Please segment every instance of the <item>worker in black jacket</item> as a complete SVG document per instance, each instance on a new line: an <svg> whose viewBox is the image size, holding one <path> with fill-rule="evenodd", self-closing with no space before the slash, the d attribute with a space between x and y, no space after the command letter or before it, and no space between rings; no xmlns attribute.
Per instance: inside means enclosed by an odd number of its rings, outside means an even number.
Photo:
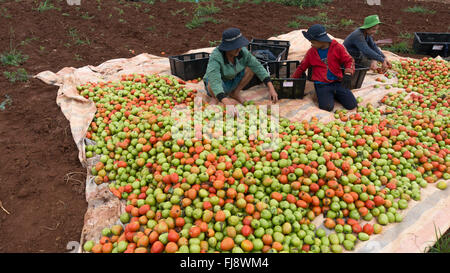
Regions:
<svg viewBox="0 0 450 273"><path fill-rule="evenodd" d="M382 65L382 72L386 71L391 65L390 63L380 49L375 43L373 39L373 35L377 32L380 22L378 15L372 15L365 18L364 25L360 27L347 36L343 43L350 55L354 58L356 63L365 67L369 67L373 70L377 70L377 62L380 62Z"/></svg>

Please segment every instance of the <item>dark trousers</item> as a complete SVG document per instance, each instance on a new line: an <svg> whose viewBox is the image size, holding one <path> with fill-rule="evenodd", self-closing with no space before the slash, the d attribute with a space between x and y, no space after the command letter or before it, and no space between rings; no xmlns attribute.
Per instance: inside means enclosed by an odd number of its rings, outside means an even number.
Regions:
<svg viewBox="0 0 450 273"><path fill-rule="evenodd" d="M316 93L318 98L319 106L320 109L328 111L332 111L334 109L335 99L342 104L345 109L351 110L357 107L357 103L356 99L354 95L350 90L343 87L340 82L336 82L328 84L320 84L316 83L314 84Z"/></svg>

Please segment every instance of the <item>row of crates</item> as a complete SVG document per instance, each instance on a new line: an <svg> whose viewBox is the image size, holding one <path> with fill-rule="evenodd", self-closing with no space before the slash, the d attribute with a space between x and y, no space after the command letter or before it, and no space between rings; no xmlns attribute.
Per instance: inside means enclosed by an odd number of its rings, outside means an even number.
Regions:
<svg viewBox="0 0 450 273"><path fill-rule="evenodd" d="M300 79L294 79L290 78L299 64L299 61L286 61L289 53L290 41L272 40L252 39L248 46L248 50L256 56L258 60L268 72L270 76L275 89L277 91L279 98L302 99L304 96L304 92L306 80L306 73ZM203 77L205 73L209 59L209 54L204 52L187 54L169 57L171 70L172 74L179 77L184 80L190 80ZM243 88L246 90L254 86L261 84L261 80L255 75L249 83ZM271 60L263 58L255 53L268 50L273 55Z"/></svg>
<svg viewBox="0 0 450 273"><path fill-rule="evenodd" d="M290 41L274 40L252 39L248 46L249 51L253 53L268 72L278 94L279 98L302 99L304 96L304 92L306 80L311 80L312 71L311 67L300 79L294 79L290 78L300 63L299 61L288 61L287 58L289 53ZM169 57L171 70L172 74L179 77L184 80L190 80L203 77L205 73L209 59L209 54L204 52L188 54ZM448 57L449 37L450 33L415 33L413 46L416 53L425 54L432 56L440 55L444 57ZM357 89L361 87L365 77L366 72L370 69L356 64L355 72L352 78L351 89ZM262 83L255 75L249 83L243 88L245 90ZM268 49L272 54L271 59L265 58L261 58L261 55L256 55L257 52L267 52Z"/></svg>

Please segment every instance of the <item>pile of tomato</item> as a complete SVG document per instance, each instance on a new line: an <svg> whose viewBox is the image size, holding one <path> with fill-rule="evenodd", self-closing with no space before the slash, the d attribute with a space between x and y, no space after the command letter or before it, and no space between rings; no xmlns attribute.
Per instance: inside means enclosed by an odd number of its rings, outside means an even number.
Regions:
<svg viewBox="0 0 450 273"><path fill-rule="evenodd" d="M230 141L211 138L195 139L192 135L179 138L171 134L175 121L171 111L178 105L193 107L196 91L187 89L183 82L171 76L149 75L125 75L119 82L89 83L78 87L80 94L96 103L97 113L90 126L86 137L96 142L86 148L86 157L98 157L98 163L91 170L97 184L108 183L112 193L127 202L125 211L120 217L120 224L105 228L98 242L88 241L83 245L85 252L104 253L124 253L275 252L340 252L353 250L359 241L365 241L391 223L401 222L403 218L402 210L406 209L411 199L420 201L421 189L440 180L437 185L441 189L445 189L450 175L450 127L448 62L425 58L421 60L405 60L395 63L393 68L399 81L394 87L405 88L397 92L390 93L383 98L384 110L370 105L360 105L355 114L342 110L335 113L336 120L325 124L314 118L310 121L294 122L281 118L277 149L265 150L271 140L265 137L248 136ZM248 130L254 125L244 118L235 120ZM323 226L317 226L312 222L321 214L324 218ZM205 125L211 117L204 118Z"/></svg>

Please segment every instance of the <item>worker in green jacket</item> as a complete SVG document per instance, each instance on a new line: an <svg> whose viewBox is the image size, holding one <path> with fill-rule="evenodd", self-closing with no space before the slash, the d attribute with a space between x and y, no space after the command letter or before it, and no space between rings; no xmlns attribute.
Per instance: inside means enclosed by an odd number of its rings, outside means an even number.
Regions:
<svg viewBox="0 0 450 273"><path fill-rule="evenodd" d="M229 28L223 32L221 44L213 50L210 56L206 72L203 79L208 95L214 98L216 103L220 102L225 105L235 105L244 103L245 101L241 94L242 89L247 85L255 74L268 88L270 98L275 104L279 99L271 81L268 73L259 61L250 53L246 47L249 43L247 39L242 35L239 29L235 28Z"/></svg>

